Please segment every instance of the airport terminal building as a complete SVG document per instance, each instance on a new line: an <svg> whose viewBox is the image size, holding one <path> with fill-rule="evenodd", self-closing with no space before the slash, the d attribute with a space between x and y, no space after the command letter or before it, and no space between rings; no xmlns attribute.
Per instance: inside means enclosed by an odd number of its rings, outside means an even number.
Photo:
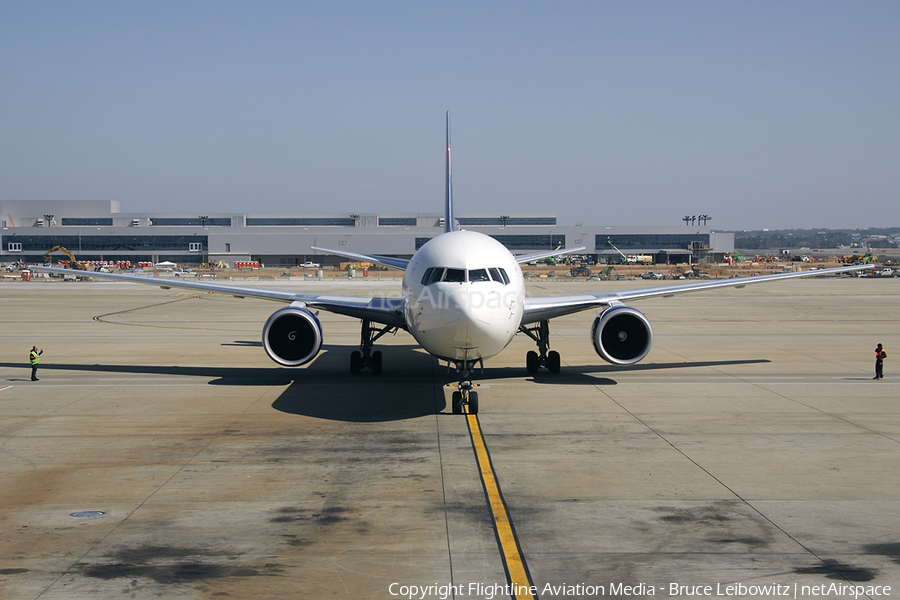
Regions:
<svg viewBox="0 0 900 600"><path fill-rule="evenodd" d="M0 200L0 263L42 264L44 254L56 245L64 246L81 261L175 262L184 265L255 260L267 266L293 266L309 260L329 266L346 260L310 249L314 246L354 252L407 258L428 241L443 232L444 216L436 213L318 214L209 213L204 215L161 213L121 213L118 201L42 200ZM650 256L655 264L717 262L734 249L734 234L713 232L708 226L634 227L559 225L554 213L532 213L488 214L462 213L455 217L460 228L482 232L500 241L516 255L568 247L585 246L581 254L592 258L594 263L620 263L623 256Z"/></svg>

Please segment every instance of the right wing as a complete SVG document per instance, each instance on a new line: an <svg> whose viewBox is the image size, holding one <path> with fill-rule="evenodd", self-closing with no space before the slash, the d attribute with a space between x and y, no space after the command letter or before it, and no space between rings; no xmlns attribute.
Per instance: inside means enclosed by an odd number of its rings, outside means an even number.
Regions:
<svg viewBox="0 0 900 600"><path fill-rule="evenodd" d="M148 277L36 266L29 269L34 271L70 275L83 276L155 286L165 289L178 288L230 295L239 298L246 297L269 300L290 304L296 303L311 309L317 309L406 329L402 299L381 297L360 297L313 293L306 293L193 281L182 279Z"/></svg>
<svg viewBox="0 0 900 600"><path fill-rule="evenodd" d="M625 301L649 298L729 287L742 287L747 285L801 277L836 274L873 268L873 265L862 265L759 276L744 277L659 286L655 287L564 296L534 297L526 297L522 325L529 324L590 309L620 304Z"/></svg>
<svg viewBox="0 0 900 600"><path fill-rule="evenodd" d="M532 254L515 256L516 261L520 264L566 254L577 252L585 249L584 245L583 246L575 247L537 253Z"/></svg>

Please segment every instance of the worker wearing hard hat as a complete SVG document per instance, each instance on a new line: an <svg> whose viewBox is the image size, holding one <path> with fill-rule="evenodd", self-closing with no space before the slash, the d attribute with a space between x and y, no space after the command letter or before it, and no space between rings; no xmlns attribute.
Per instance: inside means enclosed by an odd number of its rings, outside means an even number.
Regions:
<svg viewBox="0 0 900 600"><path fill-rule="evenodd" d="M36 374L38 366L40 360L40 356L43 352L42 345L39 351L37 347L38 346L34 346L30 352L30 357L29 357L32 369L31 380L34 381L38 381Z"/></svg>

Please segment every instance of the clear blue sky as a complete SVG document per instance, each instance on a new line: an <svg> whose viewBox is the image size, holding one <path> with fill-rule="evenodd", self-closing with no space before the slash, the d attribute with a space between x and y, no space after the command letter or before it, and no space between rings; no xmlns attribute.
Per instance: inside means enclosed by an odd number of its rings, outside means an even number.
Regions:
<svg viewBox="0 0 900 600"><path fill-rule="evenodd" d="M561 224L626 225L680 225L683 215L708 214L715 229L900 226L900 3L883 1L609 2L415 2L41 1L5 0L0 4L0 197L8 199L119 199L125 212L440 212L443 200L444 112L452 111L455 196L457 212L556 211Z"/></svg>

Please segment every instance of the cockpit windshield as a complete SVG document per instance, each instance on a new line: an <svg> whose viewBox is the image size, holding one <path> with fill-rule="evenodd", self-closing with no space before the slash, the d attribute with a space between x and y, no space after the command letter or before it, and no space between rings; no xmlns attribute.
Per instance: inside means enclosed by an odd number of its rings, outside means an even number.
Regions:
<svg viewBox="0 0 900 600"><path fill-rule="evenodd" d="M466 271L463 269L459 269L447 268L445 271L441 281L448 282L466 282Z"/></svg>
<svg viewBox="0 0 900 600"><path fill-rule="evenodd" d="M468 270L468 280L471 282L477 282L490 281L487 269L477 269L473 270Z"/></svg>
<svg viewBox="0 0 900 600"><path fill-rule="evenodd" d="M421 281L423 285L427 286L437 282L448 282L459 283L468 282L473 283L494 281L504 285L508 285L510 281L509 277L504 269L499 267L466 270L462 269L438 267L431 267L425 272Z"/></svg>

